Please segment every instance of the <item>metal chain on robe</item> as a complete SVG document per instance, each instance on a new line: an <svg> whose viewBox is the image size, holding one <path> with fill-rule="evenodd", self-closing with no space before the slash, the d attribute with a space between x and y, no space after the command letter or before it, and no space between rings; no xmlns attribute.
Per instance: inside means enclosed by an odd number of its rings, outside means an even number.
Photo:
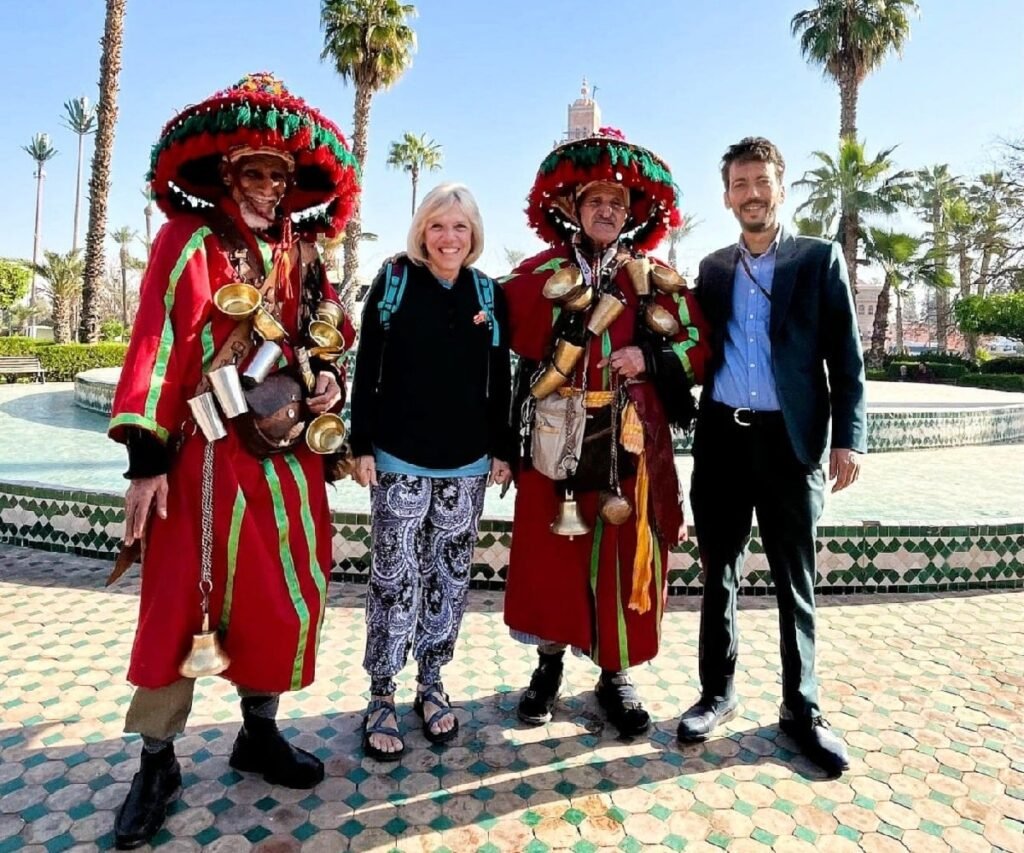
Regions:
<svg viewBox="0 0 1024 853"><path fill-rule="evenodd" d="M204 621L209 612L209 596L212 589L213 504L213 478L214 442L207 442L204 449L201 494L201 574L199 586L201 597L201 604Z"/></svg>

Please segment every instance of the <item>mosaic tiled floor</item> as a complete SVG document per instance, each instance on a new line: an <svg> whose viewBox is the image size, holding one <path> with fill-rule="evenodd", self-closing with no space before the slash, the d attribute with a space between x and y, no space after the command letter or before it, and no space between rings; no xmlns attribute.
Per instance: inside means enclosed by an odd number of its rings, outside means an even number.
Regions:
<svg viewBox="0 0 1024 853"><path fill-rule="evenodd" d="M218 679L201 681L190 729L177 743L187 787L155 843L163 851L421 850L426 851L620 851L711 850L1024 851L1024 592L935 596L853 596L821 601L820 661L826 714L850 745L853 767L841 780L825 781L775 726L779 690L776 611L764 598L743 600L739 716L708 744L681 748L673 742L677 715L695 697L696 600L672 600L666 617L662 655L634 675L657 723L649 736L625 743L606 731L592 695L594 670L586 661L572 659L554 723L534 730L517 725L514 705L532 667L531 654L507 638L497 594L475 592L446 685L460 709L462 732L453 746L430 747L411 712L411 671L399 696L410 752L396 767L361 759L356 732L363 703L361 586L335 585L322 643L319 678L310 689L282 700L287 734L326 759L328 777L316 790L293 792L235 773L226 764L239 719L234 693ZM0 545L0 850L102 850L110 845L113 815L137 766L138 741L119 731L129 692L123 675L136 607L137 576L105 592L106 562Z"/></svg>

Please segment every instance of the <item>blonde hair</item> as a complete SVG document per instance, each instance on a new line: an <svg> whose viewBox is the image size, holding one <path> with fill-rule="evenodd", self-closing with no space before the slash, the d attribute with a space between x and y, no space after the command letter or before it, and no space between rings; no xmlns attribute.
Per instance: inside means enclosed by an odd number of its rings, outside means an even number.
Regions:
<svg viewBox="0 0 1024 853"><path fill-rule="evenodd" d="M407 256L416 264L425 265L427 261L425 242L425 233L428 221L436 215L454 205L458 206L469 221L471 229L471 247L463 266L469 267L481 256L484 245L484 232L482 219L474 197L465 185L457 183L445 183L434 188L425 196L416 211L411 223L407 239Z"/></svg>

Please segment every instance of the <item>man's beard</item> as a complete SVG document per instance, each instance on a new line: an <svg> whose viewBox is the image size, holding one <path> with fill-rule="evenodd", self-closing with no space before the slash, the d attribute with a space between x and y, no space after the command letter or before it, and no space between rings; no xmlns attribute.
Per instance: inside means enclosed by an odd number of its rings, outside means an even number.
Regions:
<svg viewBox="0 0 1024 853"><path fill-rule="evenodd" d="M261 231L269 228L276 222L276 210L274 215L267 217L262 214L253 206L243 199L239 205L239 209L243 220L248 227L254 230Z"/></svg>

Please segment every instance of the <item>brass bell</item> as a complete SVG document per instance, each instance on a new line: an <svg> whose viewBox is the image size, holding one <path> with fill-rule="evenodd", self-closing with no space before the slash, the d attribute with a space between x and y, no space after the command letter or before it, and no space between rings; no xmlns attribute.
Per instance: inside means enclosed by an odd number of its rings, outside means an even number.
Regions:
<svg viewBox="0 0 1024 853"><path fill-rule="evenodd" d="M557 371L563 375L567 376L571 375L576 365L579 361L584 351L584 346L580 346L572 343L564 339L559 339L556 344L552 358L552 362Z"/></svg>
<svg viewBox="0 0 1024 853"><path fill-rule="evenodd" d="M594 288L588 285L583 288L578 295L570 299L562 304L563 309L568 312L578 312L590 307L593 301L594 293Z"/></svg>
<svg viewBox="0 0 1024 853"><path fill-rule="evenodd" d="M555 535L566 536L571 539L577 536L581 536L590 532L591 528L580 515L578 505L571 491L567 491L564 498L560 504L558 514L551 524L550 529Z"/></svg>
<svg viewBox="0 0 1024 853"><path fill-rule="evenodd" d="M629 500L619 492L607 491L601 491L599 498L599 515L606 523L617 526L626 522L632 514L632 506Z"/></svg>
<svg viewBox="0 0 1024 853"><path fill-rule="evenodd" d="M305 440L308 447L315 453L323 455L334 453L340 450L344 442L346 431L344 423L340 416L334 413L328 412L319 415L310 422L306 430Z"/></svg>
<svg viewBox="0 0 1024 853"><path fill-rule="evenodd" d="M609 293L603 293L592 313L587 324L587 328L594 336L599 336L610 327L626 308L625 303L618 297Z"/></svg>
<svg viewBox="0 0 1024 853"><path fill-rule="evenodd" d="M241 319L250 315L262 304L262 297L258 289L253 285L242 282L238 282L222 286L213 294L213 300L218 309L233 319Z"/></svg>
<svg viewBox="0 0 1024 853"><path fill-rule="evenodd" d="M538 400L543 399L568 382L568 376L562 373L553 365L548 365L542 375L532 383L530 390L531 395Z"/></svg>
<svg viewBox="0 0 1024 853"><path fill-rule="evenodd" d="M204 614L201 633L194 635L191 650L179 668L179 672L183 677L190 678L217 675L223 672L228 668L230 661L221 648L218 640L216 631L211 631L209 627L209 613Z"/></svg>
<svg viewBox="0 0 1024 853"><path fill-rule="evenodd" d="M685 289L687 285L685 279L675 270L670 267L658 265L653 265L650 272L650 277L653 284L660 291L668 294L677 293Z"/></svg>
<svg viewBox="0 0 1024 853"><path fill-rule="evenodd" d="M570 300L579 295L585 288L582 273L576 265L568 265L557 270L548 278L543 287L542 294L548 299L562 303Z"/></svg>
<svg viewBox="0 0 1024 853"><path fill-rule="evenodd" d="M652 302L645 308L644 317L646 325L656 333L667 337L671 337L678 333L680 328L679 323L672 313L660 305Z"/></svg>
<svg viewBox="0 0 1024 853"><path fill-rule="evenodd" d="M651 290L650 273L651 267L650 260L646 257L640 257L627 260L623 265L635 292L638 297L644 297L650 294Z"/></svg>

